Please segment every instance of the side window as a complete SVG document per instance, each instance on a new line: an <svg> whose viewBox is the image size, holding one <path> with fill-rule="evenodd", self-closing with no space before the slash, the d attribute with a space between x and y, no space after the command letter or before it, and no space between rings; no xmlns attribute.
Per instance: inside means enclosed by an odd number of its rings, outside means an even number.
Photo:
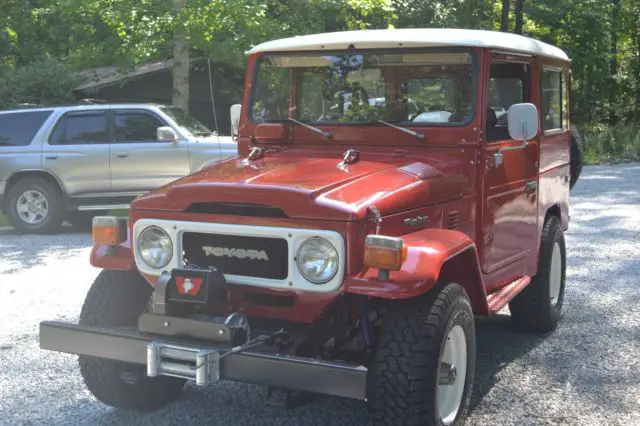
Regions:
<svg viewBox="0 0 640 426"><path fill-rule="evenodd" d="M0 114L0 147L5 146L26 146L30 144L34 137L48 117L51 115L52 111L31 111L25 112Z"/></svg>
<svg viewBox="0 0 640 426"><path fill-rule="evenodd" d="M565 87L566 85L564 72L560 70L543 69L541 77L541 89L542 93L541 100L541 112L543 131L563 130L567 128L565 113L566 105Z"/></svg>
<svg viewBox="0 0 640 426"><path fill-rule="evenodd" d="M486 112L487 142L511 139L508 132L508 110L512 105L529 101L529 82L530 74L528 65L519 63L495 63L491 65L491 72L488 87L488 101Z"/></svg>
<svg viewBox="0 0 640 426"><path fill-rule="evenodd" d="M157 128L167 125L156 117L151 114L144 111L117 111L115 117L115 121L114 138L115 142L132 142L157 141Z"/></svg>
<svg viewBox="0 0 640 426"><path fill-rule="evenodd" d="M107 136L107 126L106 113L101 111L96 113L92 111L83 113L70 113L64 116L58 123L50 139L50 145L71 145L94 144L106 143L108 139Z"/></svg>

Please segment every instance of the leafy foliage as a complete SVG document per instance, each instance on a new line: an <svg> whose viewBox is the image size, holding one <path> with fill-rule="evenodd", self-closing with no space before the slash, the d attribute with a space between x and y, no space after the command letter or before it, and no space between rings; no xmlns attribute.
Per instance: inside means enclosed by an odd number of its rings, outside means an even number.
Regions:
<svg viewBox="0 0 640 426"><path fill-rule="evenodd" d="M0 17L0 103L66 101L70 96L71 70L113 65L127 66L172 57L173 32L184 31L192 55L210 56L213 61L242 73L246 57L243 53L253 45L266 40L285 36L350 29L401 27L454 27L516 31L521 25L523 34L560 46L572 57L572 108L574 121L598 128L604 125L640 123L640 0L295 0L4 0ZM178 14L174 7L176 1L184 5Z"/></svg>

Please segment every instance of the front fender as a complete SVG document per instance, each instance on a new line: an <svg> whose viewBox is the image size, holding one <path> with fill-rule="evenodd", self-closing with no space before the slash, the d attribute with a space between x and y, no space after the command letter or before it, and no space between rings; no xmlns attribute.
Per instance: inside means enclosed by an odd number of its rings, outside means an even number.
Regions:
<svg viewBox="0 0 640 426"><path fill-rule="evenodd" d="M112 270L133 270L135 267L135 262L131 248L129 238L128 240L113 248L106 245L94 244L90 257L90 262L92 266L103 269Z"/></svg>
<svg viewBox="0 0 640 426"><path fill-rule="evenodd" d="M439 279L457 283L466 288L475 312L488 312L486 296L478 261L475 244L467 235L455 230L437 229L426 229L401 236L408 249L407 258L399 271L391 271L388 280L382 281L378 280L378 269L368 268L356 276L347 277L344 284L345 292L389 299L405 299L422 295L435 286Z"/></svg>

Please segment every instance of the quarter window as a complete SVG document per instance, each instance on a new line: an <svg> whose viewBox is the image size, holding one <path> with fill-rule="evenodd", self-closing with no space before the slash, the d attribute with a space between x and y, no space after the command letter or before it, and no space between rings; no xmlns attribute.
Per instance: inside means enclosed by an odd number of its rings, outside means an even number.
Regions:
<svg viewBox="0 0 640 426"><path fill-rule="evenodd" d="M35 135L39 130L47 118L51 115L52 111L32 111L28 112L21 112L0 114L0 147L5 146L26 146L30 144Z"/></svg>
<svg viewBox="0 0 640 426"><path fill-rule="evenodd" d="M73 145L107 143L106 118L106 112L89 112L87 113L75 113L63 117L58 124L51 138L50 143L54 145Z"/></svg>
<svg viewBox="0 0 640 426"><path fill-rule="evenodd" d="M115 142L130 142L153 141L157 141L157 128L167 125L159 119L147 113L141 111L139 112L117 112L115 119Z"/></svg>
<svg viewBox="0 0 640 426"><path fill-rule="evenodd" d="M547 131L556 130L563 130L567 128L565 113L566 105L565 76L563 70L548 70L546 69L542 71L541 82L542 95L541 106L541 111L543 130Z"/></svg>

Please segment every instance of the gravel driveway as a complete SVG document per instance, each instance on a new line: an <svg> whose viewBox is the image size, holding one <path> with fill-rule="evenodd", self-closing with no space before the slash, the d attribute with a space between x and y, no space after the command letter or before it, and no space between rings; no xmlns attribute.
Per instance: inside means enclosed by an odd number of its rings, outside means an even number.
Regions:
<svg viewBox="0 0 640 426"><path fill-rule="evenodd" d="M582 178L572 193L571 222L567 236L568 269L564 316L557 331L547 336L528 335L515 332L506 315L478 320L478 359L476 383L468 425L531 425L554 424L587 425L640 425L640 220L640 165L586 167ZM96 402L84 387L78 371L76 356L38 350L38 324L40 320L57 319L75 321L88 288L99 271L89 266L90 236L86 234L69 234L58 236L21 236L0 230L0 424L85 425L133 424L138 425L366 425L366 414L362 403L321 397L311 404L289 411L265 407L261 387L226 383L201 390L191 386L179 402L159 412L143 415L120 412Z"/></svg>

